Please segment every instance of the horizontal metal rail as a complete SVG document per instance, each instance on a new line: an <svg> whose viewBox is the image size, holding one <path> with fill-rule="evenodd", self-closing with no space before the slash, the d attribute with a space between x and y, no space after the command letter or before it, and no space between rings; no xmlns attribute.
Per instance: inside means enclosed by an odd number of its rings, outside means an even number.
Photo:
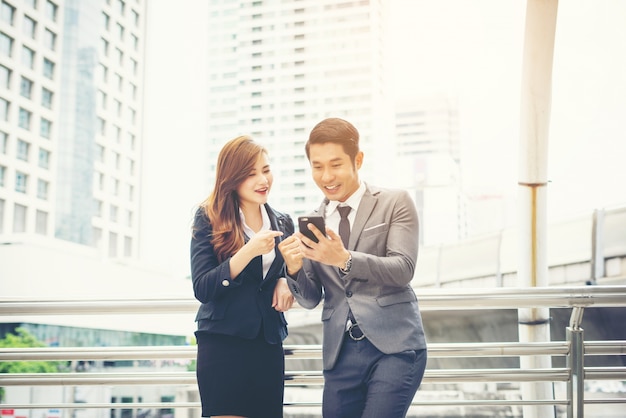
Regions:
<svg viewBox="0 0 626 418"><path fill-rule="evenodd" d="M141 346L125 347L54 347L0 348L0 361L34 361L43 360L52 361L75 360L101 360L105 361L124 360L181 359L196 359L197 346ZM429 358L458 357L513 357L527 355L567 355L569 351L569 342L527 343L510 342L506 343L429 343L428 352ZM284 345L286 360L313 359L322 359L322 345ZM619 345L620 341L615 341L616 344L599 345L595 348L599 354L621 354L625 347Z"/></svg>
<svg viewBox="0 0 626 418"><path fill-rule="evenodd" d="M53 361L76 360L95 361L175 359L195 359L197 351L197 346L124 346L122 347L40 347L0 348L0 361ZM569 351L569 342L525 343L512 342L492 343L430 343L428 349L429 358L458 357L508 357L528 355L567 355ZM626 355L626 341L613 340L609 341L590 341L584 343L585 355ZM313 359L322 359L322 345L284 345L286 360Z"/></svg>
<svg viewBox="0 0 626 418"><path fill-rule="evenodd" d="M177 385L196 384L196 372L126 372L122 373L106 372L83 372L79 373L6 373L0 375L0 386L6 385L17 386L82 385L123 385L152 384L156 385L171 384ZM530 369L522 370L515 368L498 369L461 369L427 370L424 376L423 383L479 382L502 382L567 381L569 377L569 369ZM318 385L323 385L323 375L321 371L285 371L285 386ZM609 370L604 370L603 374L608 374Z"/></svg>
<svg viewBox="0 0 626 418"><path fill-rule="evenodd" d="M94 403L84 404L58 403L36 404L1 404L4 409L66 409L78 408L82 409L86 408L113 409L145 409L152 408L156 409L185 408L200 408L200 402L179 402L175 403L167 402L144 402L140 403ZM564 399L560 399L554 400L550 399L548 400L439 400L417 400L412 402L411 406L496 406L509 405L513 406L534 405L559 405L566 406L569 402ZM314 402L284 402L285 407L321 407L320 403Z"/></svg>
<svg viewBox="0 0 626 418"><path fill-rule="evenodd" d="M421 310L468 310L538 308L572 308L581 314L585 307L626 307L626 286L582 286L575 287L472 289L417 289ZM195 313L199 302L190 299L32 300L0 298L0 317L52 315L91 315ZM196 346L151 346L147 347L74 347L0 348L0 361L149 360L177 359L188 360L196 358ZM185 371L138 371L120 372L31 373L0 374L0 386L92 385L196 385L195 372ZM572 357L570 341L543 342L435 343L429 345L429 358L472 357L514 357L539 355ZM499 382L571 382L571 368L526 369L510 368L468 369L444 369L426 370L423 382L433 384L472 382L492 383ZM95 408L120 409L143 408L200 408L199 402L144 402L138 403L109 403L3 404L3 408L26 409L55 408ZM453 399L421 400L419 391L412 405L471 406L571 405L571 399L535 399L527 400L505 399ZM323 387L322 370L306 371L288 371L285 375L285 387ZM586 341L583 346L584 355L626 355L626 341ZM626 367L584 367L584 380L626 380ZM286 360L321 359L321 345L284 345ZM583 400L585 404L625 404L626 398L596 398ZM320 402L286 402L284 407L320 407Z"/></svg>
<svg viewBox="0 0 626 418"><path fill-rule="evenodd" d="M575 287L510 288L434 289L417 289L421 310L512 309L542 307L558 308L587 307L607 307L624 306L626 298L626 286L580 286ZM0 316L33 315L64 315L143 314L195 313L199 303L194 299L146 299L70 300L30 300L10 298L0 298Z"/></svg>

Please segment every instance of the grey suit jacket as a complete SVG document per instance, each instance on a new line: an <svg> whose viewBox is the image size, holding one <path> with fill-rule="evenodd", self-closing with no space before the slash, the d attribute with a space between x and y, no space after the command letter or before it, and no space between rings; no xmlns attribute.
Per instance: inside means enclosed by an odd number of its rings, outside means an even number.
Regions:
<svg viewBox="0 0 626 418"><path fill-rule="evenodd" d="M411 350L426 349L426 342L417 298L410 284L413 277L418 253L419 231L418 218L414 203L406 191L375 188L367 185L367 189L361 201L351 233L348 247L353 259L351 271L344 275L335 267L305 259L301 270L295 278L287 277L291 290L300 305L311 310L323 300L322 320L323 324L323 357L324 369L328 370L333 368L337 360L345 333L348 311L352 310L354 317L367 338L382 352L388 354ZM313 213L325 215L327 200Z"/></svg>

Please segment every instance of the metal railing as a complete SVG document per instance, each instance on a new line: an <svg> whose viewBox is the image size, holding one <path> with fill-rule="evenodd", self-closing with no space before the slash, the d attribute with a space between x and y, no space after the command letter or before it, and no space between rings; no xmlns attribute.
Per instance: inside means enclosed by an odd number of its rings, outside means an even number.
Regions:
<svg viewBox="0 0 626 418"><path fill-rule="evenodd" d="M537 405L557 405L566 408L568 417L582 417L585 404L626 404L626 398L585 398L584 380L626 380L626 367L584 367L584 356L603 355L626 356L626 341L584 341L584 332L580 327L585 307L626 307L626 286L585 286L577 287L470 289L418 289L421 311L439 311L535 308L572 308L565 341L536 342L442 343L429 345L429 358L472 357L565 356L567 366L541 369L499 368L427 369L422 384L456 384L466 382L563 382L567 387L567 396L553 399L443 399L425 400L416 396L413 405L503 406ZM193 313L198 307L197 301L189 299L167 300L150 299L100 300L30 300L0 299L0 317L55 315L160 314ZM196 354L195 346L144 346L140 347L78 347L0 348L0 361L77 360L119 360L194 359ZM0 387L13 386L150 385L196 385L195 372L83 372L79 373L14 373L0 374ZM289 369L289 361L301 359L321 359L321 345L285 345L287 368L285 379L286 387L321 387L323 383L322 370L302 371ZM3 404L1 408L28 409L61 408L198 408L199 402L151 402L147 403L109 403ZM286 407L319 406L320 402L287 402Z"/></svg>

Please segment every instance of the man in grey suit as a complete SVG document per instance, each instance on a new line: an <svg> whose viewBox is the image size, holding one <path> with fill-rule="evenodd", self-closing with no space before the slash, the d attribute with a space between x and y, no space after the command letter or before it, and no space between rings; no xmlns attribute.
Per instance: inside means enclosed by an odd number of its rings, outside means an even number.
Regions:
<svg viewBox="0 0 626 418"><path fill-rule="evenodd" d="M308 225L319 241L313 241L299 232L281 242L279 246L287 265L289 287L300 305L309 309L315 308L322 300L324 386L323 399L323 417L328 418L397 418L404 417L421 382L427 361L426 342L416 295L410 285L414 273L418 250L418 218L414 203L406 191L377 188L360 181L358 174L364 156L359 147L359 133L353 125L343 119L331 118L322 121L314 127L306 144L306 153L311 166L313 179L326 197L315 213L325 218L326 231L319 231L312 224Z"/></svg>

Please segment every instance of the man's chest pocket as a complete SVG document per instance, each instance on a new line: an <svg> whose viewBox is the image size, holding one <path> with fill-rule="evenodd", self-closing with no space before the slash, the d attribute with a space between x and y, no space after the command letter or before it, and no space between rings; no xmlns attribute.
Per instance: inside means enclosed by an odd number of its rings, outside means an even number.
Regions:
<svg viewBox="0 0 626 418"><path fill-rule="evenodd" d="M368 226L362 231L357 248L364 251L373 252L376 254L380 255L385 253L388 230L389 230L389 224L385 223L381 223L376 225Z"/></svg>

